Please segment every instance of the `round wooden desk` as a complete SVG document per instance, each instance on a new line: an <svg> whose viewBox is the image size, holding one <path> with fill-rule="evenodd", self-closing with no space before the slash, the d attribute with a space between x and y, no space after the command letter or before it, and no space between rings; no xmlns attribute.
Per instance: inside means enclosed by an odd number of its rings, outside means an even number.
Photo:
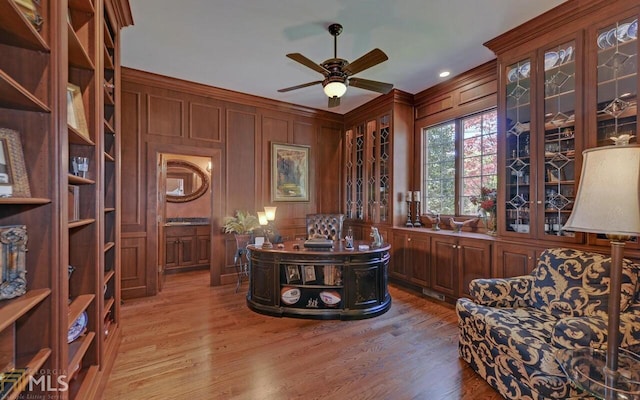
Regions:
<svg viewBox="0 0 640 400"><path fill-rule="evenodd" d="M305 249L303 241L284 242L284 248L263 249L252 245L248 246L249 256L249 290L247 296L247 304L250 309L259 313L275 316L321 319L360 319L373 317L383 314L391 307L391 299L387 287L390 244L385 244L381 247L359 250L359 245L370 244L370 242L356 241L353 250L344 249L344 241L335 241L333 249Z"/></svg>

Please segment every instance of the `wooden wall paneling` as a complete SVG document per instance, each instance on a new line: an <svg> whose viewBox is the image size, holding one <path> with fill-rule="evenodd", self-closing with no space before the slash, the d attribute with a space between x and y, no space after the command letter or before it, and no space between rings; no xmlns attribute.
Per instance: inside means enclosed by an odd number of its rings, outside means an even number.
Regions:
<svg viewBox="0 0 640 400"><path fill-rule="evenodd" d="M167 94L147 94L146 99L147 106L146 111L147 130L144 134L151 135L156 135L172 137L185 137L184 126L184 110L185 106L183 100L171 97ZM167 92L165 91L155 90L152 92Z"/></svg>
<svg viewBox="0 0 640 400"><path fill-rule="evenodd" d="M122 176L121 180L123 188L127 188L126 195L122 196L121 228L123 232L146 232L146 196L141 195L145 193L146 177L146 169L142 168L144 164L142 126L146 121L142 118L144 105L142 101L144 94L141 88L123 82L122 99L122 110L121 153L122 166L121 171Z"/></svg>
<svg viewBox="0 0 640 400"><path fill-rule="evenodd" d="M121 243L121 281L122 299L128 299L138 297L143 297L148 295L147 291L146 264L146 233L136 235L123 233Z"/></svg>
<svg viewBox="0 0 640 400"><path fill-rule="evenodd" d="M223 141L223 132L225 132L225 125L224 121L225 111L222 105L218 104L205 104L205 102L200 103L192 100L189 104L189 118L188 137L191 139L219 143Z"/></svg>
<svg viewBox="0 0 640 400"><path fill-rule="evenodd" d="M343 174L342 169L344 161L343 157L343 143L342 138L343 128L321 124L318 129L318 133L314 146L316 150L316 167L313 171L316 178L316 188L317 213L338 213L342 212L343 205L342 178Z"/></svg>
<svg viewBox="0 0 640 400"><path fill-rule="evenodd" d="M256 201L255 182L261 178L257 175L260 171L258 160L256 160L256 148L255 140L257 125L257 114L233 110L227 110L227 125L225 153L226 199L225 215L232 215L237 210L250 210L255 213Z"/></svg>

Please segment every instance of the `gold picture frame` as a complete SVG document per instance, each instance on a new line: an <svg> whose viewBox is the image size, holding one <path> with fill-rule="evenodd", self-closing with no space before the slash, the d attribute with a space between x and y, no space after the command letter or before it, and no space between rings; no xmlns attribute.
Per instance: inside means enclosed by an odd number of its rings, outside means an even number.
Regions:
<svg viewBox="0 0 640 400"><path fill-rule="evenodd" d="M292 202L296 201L305 202L309 202L309 146L272 143L271 162L271 198L273 202L281 201Z"/></svg>
<svg viewBox="0 0 640 400"><path fill-rule="evenodd" d="M90 136L82 96L81 88L75 84L67 83L67 124L70 126L83 136L90 140Z"/></svg>
<svg viewBox="0 0 640 400"><path fill-rule="evenodd" d="M0 197L31 197L29 182L19 133L13 130L4 128L0 128Z"/></svg>
<svg viewBox="0 0 640 400"><path fill-rule="evenodd" d="M43 21L40 11L40 0L13 0L19 10L33 26L37 31L40 31L42 27Z"/></svg>

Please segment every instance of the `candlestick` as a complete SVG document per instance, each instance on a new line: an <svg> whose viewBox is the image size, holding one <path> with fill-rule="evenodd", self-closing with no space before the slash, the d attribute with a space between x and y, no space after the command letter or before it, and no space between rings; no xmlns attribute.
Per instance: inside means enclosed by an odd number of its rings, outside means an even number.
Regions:
<svg viewBox="0 0 640 400"><path fill-rule="evenodd" d="M409 200L410 196L409 194L412 192L408 192L407 194L407 202L406 200L407 206L407 220L405 224L406 227L413 227L413 225L411 215L411 201Z"/></svg>
<svg viewBox="0 0 640 400"><path fill-rule="evenodd" d="M413 224L414 227L420 227L422 226L420 218L421 213L420 210L420 199L421 199L420 195L420 191L416 191L413 193L413 197L416 204L415 219L414 223Z"/></svg>

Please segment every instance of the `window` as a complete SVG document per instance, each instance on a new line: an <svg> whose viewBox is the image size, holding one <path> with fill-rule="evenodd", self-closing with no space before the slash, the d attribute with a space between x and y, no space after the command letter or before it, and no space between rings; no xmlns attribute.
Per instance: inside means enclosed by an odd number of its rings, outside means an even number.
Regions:
<svg viewBox="0 0 640 400"><path fill-rule="evenodd" d="M447 215L477 215L477 206L471 203L470 197L480 195L482 187L497 189L497 113L495 109L423 129L423 166L422 181L424 210Z"/></svg>

